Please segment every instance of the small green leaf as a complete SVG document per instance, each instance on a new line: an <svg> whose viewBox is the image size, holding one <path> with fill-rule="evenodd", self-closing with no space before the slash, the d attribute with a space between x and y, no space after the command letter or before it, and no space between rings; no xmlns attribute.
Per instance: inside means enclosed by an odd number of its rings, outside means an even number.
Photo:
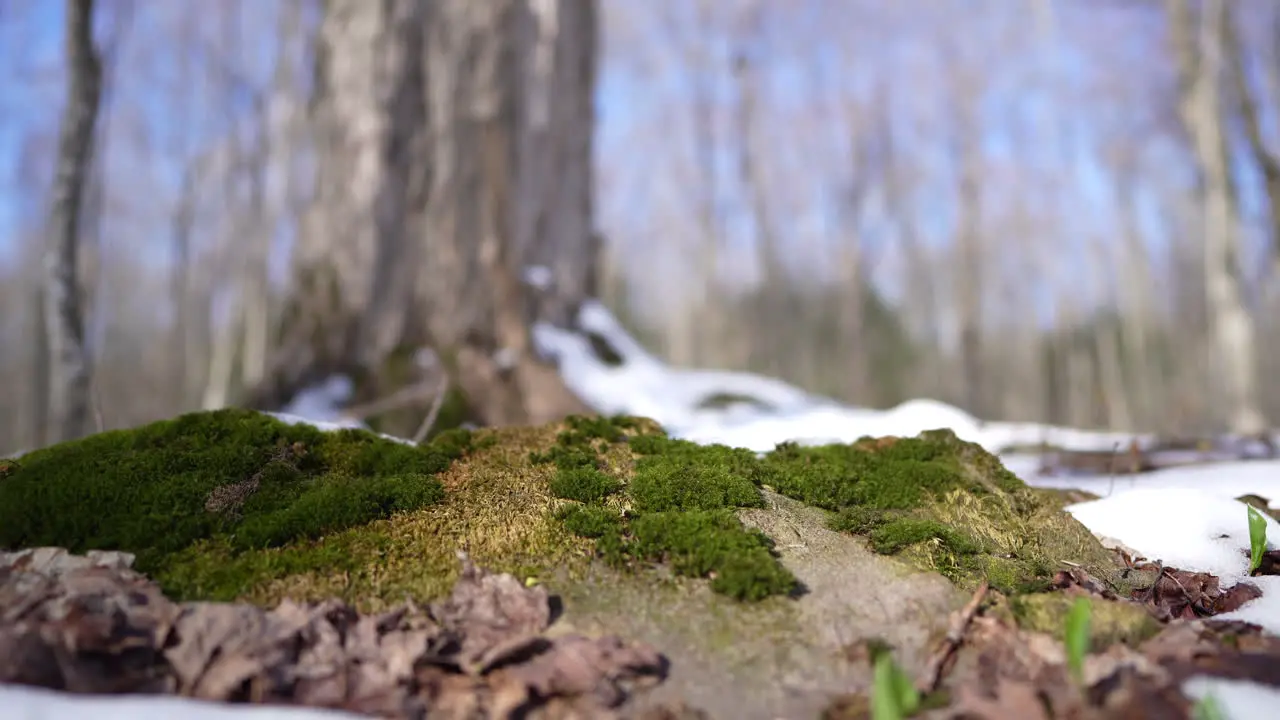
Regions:
<svg viewBox="0 0 1280 720"><path fill-rule="evenodd" d="M1267 525L1266 518L1252 504L1248 508L1248 518L1251 556L1250 565L1250 574L1261 567L1263 555L1266 549L1267 540L1266 535Z"/></svg>
<svg viewBox="0 0 1280 720"><path fill-rule="evenodd" d="M1065 628L1064 641L1067 657L1068 669L1077 684L1082 685L1084 681L1084 660L1088 653L1090 641L1090 628L1091 606L1090 600L1085 597L1081 597L1076 600L1068 614Z"/></svg>
<svg viewBox="0 0 1280 720"><path fill-rule="evenodd" d="M904 720L919 709L920 699L917 691L911 681L892 659L888 653L883 653L875 660L872 694L872 720Z"/></svg>
<svg viewBox="0 0 1280 720"><path fill-rule="evenodd" d="M1228 717L1214 694L1210 693L1204 696L1193 706L1192 713L1193 720L1228 720Z"/></svg>

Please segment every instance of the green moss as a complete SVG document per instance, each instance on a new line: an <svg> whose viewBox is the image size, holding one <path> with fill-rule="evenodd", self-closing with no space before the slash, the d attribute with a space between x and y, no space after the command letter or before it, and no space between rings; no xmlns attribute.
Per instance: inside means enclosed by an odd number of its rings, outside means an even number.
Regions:
<svg viewBox="0 0 1280 720"><path fill-rule="evenodd" d="M881 553L888 554L896 553L911 545L927 541L935 541L952 552L964 555L973 555L982 551L980 545L962 532L935 520L925 520L910 518L901 518L887 522L876 527L869 534L872 548Z"/></svg>
<svg viewBox="0 0 1280 720"><path fill-rule="evenodd" d="M637 432L638 421L628 418L571 418L553 448L530 455L533 462L554 463L559 469L551 484L554 495L586 504L563 507L554 514L574 535L595 539L597 554L614 567L666 561L677 575L710 578L712 590L740 600L755 600L792 591L797 582L772 553L772 543L764 534L745 528L734 512L738 508L761 507L765 504L758 485L766 472L761 460L748 451L719 446L703 446L670 438L656 431ZM603 456L612 448L621 448L642 456L625 466L612 464ZM598 506L607 499L613 507Z"/></svg>
<svg viewBox="0 0 1280 720"><path fill-rule="evenodd" d="M325 432L306 425L291 425L260 413L235 409L185 415L134 429L102 433L30 453L22 458L21 466L0 485L0 548L58 545L79 553L92 549L118 549L136 553L139 570L164 575L182 552L205 540L225 550L228 555L297 543L439 502L445 495L437 476L466 451L467 443L456 436L446 443L415 447L393 442L360 430ZM244 586L215 588L221 594L234 594ZM179 584L170 587L184 597L190 589Z"/></svg>
<svg viewBox="0 0 1280 720"><path fill-rule="evenodd" d="M587 503L599 502L621 489L622 485L619 481L596 469L579 467L570 469L560 469L552 480L550 486L552 494L557 497Z"/></svg>
<svg viewBox="0 0 1280 720"><path fill-rule="evenodd" d="M562 471L571 471L581 469L595 469L599 466L595 448L557 445L545 451L530 451L528 458L529 462L536 464L552 463Z"/></svg>
<svg viewBox="0 0 1280 720"><path fill-rule="evenodd" d="M858 534L867 534L883 525L889 519L884 511L878 509L855 505L841 509L831 520L830 527L835 530Z"/></svg>
<svg viewBox="0 0 1280 720"><path fill-rule="evenodd" d="M1123 600L1109 601L1094 597L1090 619L1090 653L1103 652L1112 645L1118 643L1134 647L1157 634L1163 626L1140 604ZM1010 608L1020 628L1057 636L1062 634L1065 620L1075 599L1074 595L1062 592L1030 593L1010 599Z"/></svg>
<svg viewBox="0 0 1280 720"><path fill-rule="evenodd" d="M677 454L643 457L638 463L628 491L636 509L642 512L660 512L676 510L708 510L730 507L763 507L763 499L758 488L749 477L731 463L715 462L719 458L713 454L706 459Z"/></svg>
<svg viewBox="0 0 1280 720"><path fill-rule="evenodd" d="M815 448L783 445L762 457L750 451L671 439L654 422L635 418L576 418L536 428L442 432L430 443L415 448L354 430L329 433L242 411L200 413L120 433L107 433L24 456L0 477L0 546L61 545L74 549L119 548L138 553L140 566L182 599L241 597L271 603L285 596L313 599L336 595L374 609L411 597L428 600L447 590L456 572L455 548L465 547L476 562L519 575L584 572L594 558L633 572L664 562L677 574L710 579L714 591L745 601L790 592L796 580L780 563L767 537L743 525L738 515L766 508L763 487L828 510L832 527L868 538L869 546L967 585L987 577L995 588L1018 593L1043 588L1054 569L1069 560L1107 581L1114 560L1079 523L1008 474L991 455L944 432Z"/></svg>
<svg viewBox="0 0 1280 720"><path fill-rule="evenodd" d="M771 552L773 542L762 533L744 528L732 512L720 510L691 512L658 512L641 515L630 526L635 537L630 546L631 553L640 559L668 561L676 574L691 577L714 575L711 585L713 590L740 600L759 600L772 595L789 593L797 586L794 576L779 564Z"/></svg>
<svg viewBox="0 0 1280 720"><path fill-rule="evenodd" d="M791 443L781 444L764 458L761 479L780 493L832 512L831 528L867 537L872 548L884 554L896 554L925 569L939 572L962 585L972 586L985 577L996 589L1012 593L1043 587L1063 561L1075 562L1106 581L1119 582L1114 559L1083 526L1061 510L1057 500L1029 488L980 447L960 440L948 430L926 432L914 438L865 438L853 444L804 447Z"/></svg>
<svg viewBox="0 0 1280 720"><path fill-rule="evenodd" d="M544 451L532 451L529 456L529 461L536 464L552 463L562 470L597 467L599 451L611 444L622 442L627 439L627 431L636 431L642 423L641 419L624 416L604 417L571 416L565 419L566 428L558 433L555 445Z"/></svg>
<svg viewBox="0 0 1280 720"><path fill-rule="evenodd" d="M587 538L600 538L609 534L620 538L623 531L623 523L621 515L615 510L597 506L569 505L559 510L556 515L559 520L564 523L565 528L577 536Z"/></svg>
<svg viewBox="0 0 1280 720"><path fill-rule="evenodd" d="M1018 487L1022 484L995 461L991 464L982 449L960 441L948 431L934 431L915 438L864 439L855 444L803 447L790 442L782 444L769 454L765 462L772 484L778 492L825 509L839 511L854 505L880 509L912 509L929 497L958 488L981 494Z"/></svg>

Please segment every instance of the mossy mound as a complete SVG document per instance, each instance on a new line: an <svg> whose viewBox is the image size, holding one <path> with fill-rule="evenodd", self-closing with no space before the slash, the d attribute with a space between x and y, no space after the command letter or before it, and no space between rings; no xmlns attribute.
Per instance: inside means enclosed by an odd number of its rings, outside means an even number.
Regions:
<svg viewBox="0 0 1280 720"><path fill-rule="evenodd" d="M1114 559L1083 526L1061 510L1059 499L1028 487L978 445L961 441L952 432L940 429L911 438L864 439L854 444L804 447L793 444L781 445L762 460L766 482L780 493L834 513L831 527L866 537L875 551L900 556L922 569L936 571L964 587L973 587L983 578L1002 593L1015 594L1043 589L1066 560L1111 583L1122 583Z"/></svg>
<svg viewBox="0 0 1280 720"><path fill-rule="evenodd" d="M743 511L766 507L764 488L829 512L831 528L867 538L871 548L970 587L983 578L1009 595L1042 589L1066 560L1107 581L1116 581L1112 557L1050 497L1028 488L987 452L944 431L814 448L785 443L766 455L719 445L704 446L668 437L650 420L575 417L544 427L446 433L419 448L360 431L325 432L246 410L194 413L132 430L104 433L30 454L7 466L0 488L0 547L60 545L72 550L123 549L139 555L138 566L179 597L276 599L284 594L336 594L355 601L394 602L407 595L432 598L452 581L457 548L498 570L539 576L553 569L574 574L598 559L615 568L666 567L679 576L710 579L714 591L743 601L793 593L802 588L778 559L774 538L739 521Z"/></svg>
<svg viewBox="0 0 1280 720"><path fill-rule="evenodd" d="M883 638L910 673L921 670L971 586L983 578L1012 598L1043 588L1067 561L1106 581L1117 578L1115 562L1085 528L1060 509L1062 499L1028 488L980 448L942 432L824 447L784 445L766 454L671 439L653 422L634 418L577 418L537 427L448 432L418 448L357 431L325 432L245 411L204 413L60 445L0 465L0 548L37 545L128 550L139 554L139 566L178 599L245 599L262 604L338 597L364 610L380 610L409 598L422 602L441 598L456 578L458 549L484 568L545 582L565 602L561 628L632 636L655 643L682 671L654 697L682 698L730 717L816 717L833 693L865 689L870 678L864 665L849 659L848 647L869 638ZM1027 624L1036 622L1032 604L1049 601L1030 600L1018 609Z"/></svg>
<svg viewBox="0 0 1280 720"><path fill-rule="evenodd" d="M92 549L123 550L136 554L138 569L170 582L166 588L180 596L234 596L236 584L205 588L186 584L181 558L197 544L214 543L234 555L307 544L323 536L438 503L445 495L438 475L468 451L470 434L453 432L428 445L416 448L358 430L326 432L307 425L293 425L253 411L231 409L190 414L128 430L101 433L27 454L14 463L0 487L0 547L8 549L55 544L79 553ZM326 558L297 557L304 564L324 563Z"/></svg>

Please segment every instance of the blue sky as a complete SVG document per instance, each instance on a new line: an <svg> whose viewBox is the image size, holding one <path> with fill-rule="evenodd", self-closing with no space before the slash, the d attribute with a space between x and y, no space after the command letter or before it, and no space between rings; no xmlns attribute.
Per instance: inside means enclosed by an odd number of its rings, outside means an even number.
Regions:
<svg viewBox="0 0 1280 720"><path fill-rule="evenodd" d="M33 106L38 106L43 98L33 97L22 77L25 69L50 69L60 65L61 42L62 2L42 2L29 4L21 10L24 21L21 25L9 22L0 23L0 139L0 211L0 261L13 250L13 237L17 233L23 212L21 187L25 184L17 166L27 128L41 116L51 116L46 110L32 112Z"/></svg>
<svg viewBox="0 0 1280 720"><path fill-rule="evenodd" d="M1125 117L1129 107L1096 108L1064 118L1064 107L1026 81L1033 68L1006 70L995 77L986 108L983 139L989 160L1023 170L1038 168L1055 179L1066 194L1062 218L1078 235L1113 233L1116 227L1108 176L1087 146L1095 142L1102 123ZM619 188L600 205L635 213L639 223L665 205L680 174L672 174L688 141L686 121L669 117L673 107L688 100L692 76L669 63L662 71L636 72L634 63L615 57L605 65L597 95L600 119L597 142L603 172L619 177ZM60 72L62 2L23 3L21 23L0 22L0 262L11 262L15 237L24 223L40 223L44 208L31 206L31 184L46 182L49 170L36 177L20 177L21 144L36 130L51 138L62 93ZM163 35L152 7L140 10L130 31L139 56L154 64L141 79L131 76L121 85L117 103L141 111L130 113L144 126L127 131L149 133L157 146L151 159L126 158L119 149L110 157L109 174L133 170L132 165L146 165L139 192L154 193L158 204L175 192L183 158L169 145L184 122L195 130L190 140L197 145L224 125L216 108L186 108L193 114L184 121L175 116L175 96L146 83L168 78L173 68L156 62L165 55L150 40ZM768 102L776 112L801 114L814 103L810 73L816 68L826 76L840 78L847 56L837 40L811 49L774 46L767 70ZM718 182L723 192L718 201L737 245L748 248L753 234L744 195L736 185L736 161L728 151L718 159ZM923 231L938 244L950 238L955 216L954 197L944 174L921 191ZM1089 49L1062 41L1051 68L1057 80L1071 85L1091 71ZM782 219L788 228L810 228L837 222L835 205L830 197L818 199ZM1055 148L1013 134L1047 113L1063 128L1063 144ZM1160 244L1162 219L1158 206L1143 201L1143 222L1149 242ZM1261 205L1255 176L1243 165L1239 166L1249 216L1256 216ZM603 214L612 234L643 248L650 243L625 236L632 218ZM254 53L250 67L269 68L273 51L269 44L246 42L246 50ZM1186 175L1185 159L1170 154L1169 176ZM665 147L636 144L638 136L654 142L655 130L667 134ZM875 243L882 223L873 222L867 241ZM725 102L732 102L726 81L721 83ZM785 130L771 142L790 142ZM891 295L902 289L882 280ZM1063 253L1069 276L1072 252ZM921 159L946 166L946 158ZM1063 25L1069 30L1074 19L1065 16ZM687 210L687 197L674 204ZM1013 55L1013 63L1025 61L1027 57Z"/></svg>

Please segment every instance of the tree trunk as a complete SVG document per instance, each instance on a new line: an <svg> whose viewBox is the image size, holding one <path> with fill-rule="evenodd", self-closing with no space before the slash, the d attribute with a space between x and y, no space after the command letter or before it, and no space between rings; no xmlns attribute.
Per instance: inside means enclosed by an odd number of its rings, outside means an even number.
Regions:
<svg viewBox="0 0 1280 720"><path fill-rule="evenodd" d="M1221 77L1223 70L1223 41L1226 36L1228 13L1225 0L1206 0L1197 23L1189 0L1167 0L1173 44L1180 77L1179 111L1183 123L1191 139L1202 180L1201 189L1204 211L1203 244L1206 290L1217 369L1224 391L1224 403L1232 431L1244 433L1260 432L1266 425L1258 404L1258 380L1254 322L1246 304L1239 262L1238 198L1229 167L1228 140L1221 116Z"/></svg>
<svg viewBox="0 0 1280 720"><path fill-rule="evenodd" d="M597 33L595 4L589 0L392 0L380 3L328 0L320 32L314 122L319 160L317 192L296 251L292 294L284 306L282 349L267 380L250 398L253 404L281 404L301 388L336 372L376 378L395 354L431 345L444 360L479 423L494 425L544 421L587 409L569 393L556 373L533 358L527 325L536 318L567 324L582 299L593 292L597 247L592 229L591 176L592 94ZM537 294L516 279L526 264L542 264L553 272L553 287Z"/></svg>
<svg viewBox="0 0 1280 720"><path fill-rule="evenodd" d="M1280 157L1267 147L1262 118L1263 112L1259 106L1245 72L1245 53L1244 44L1236 27L1230 3L1223 3L1222 35L1223 45L1222 51L1229 68L1236 99L1250 153L1262 176L1269 209L1269 232L1272 249L1272 266L1280 265ZM1262 65L1273 86L1278 74L1272 63Z"/></svg>
<svg viewBox="0 0 1280 720"><path fill-rule="evenodd" d="M956 307L959 314L959 353L965 410L979 417L986 417L988 397L984 372L982 326L983 319L984 255L981 233L982 196L981 139L972 105L979 101L966 90L960 99L961 113L966 119L961 125L958 154L959 171L957 197L960 206L956 242L958 276L956 280Z"/></svg>
<svg viewBox="0 0 1280 720"><path fill-rule="evenodd" d="M101 65L92 37L93 0L70 0L67 4L65 51L67 63L67 97L61 121L56 173L52 192L45 263L47 273L45 307L50 359L50 411L52 428L48 440L55 442L79 437L85 433L89 414L89 362L85 348L81 296L78 277L78 255L80 239L80 213L93 150L93 140L101 89Z"/></svg>

